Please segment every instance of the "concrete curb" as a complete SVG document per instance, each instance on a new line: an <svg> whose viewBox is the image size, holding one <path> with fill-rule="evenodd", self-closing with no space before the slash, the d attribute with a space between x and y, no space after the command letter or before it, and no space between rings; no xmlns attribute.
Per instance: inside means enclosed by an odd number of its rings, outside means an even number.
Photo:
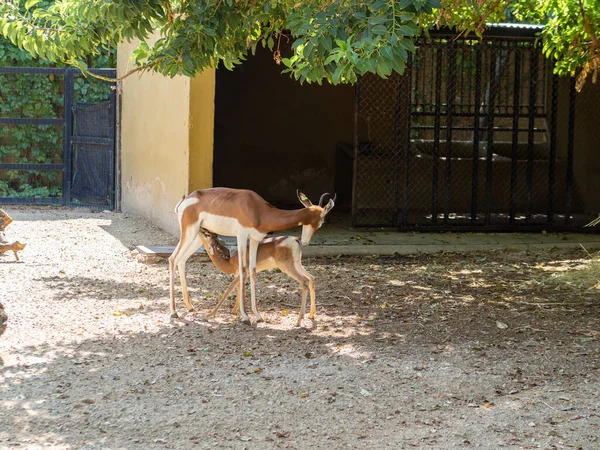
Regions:
<svg viewBox="0 0 600 450"><path fill-rule="evenodd" d="M450 252L463 253L473 251L506 250L540 250L556 248L579 248L582 244L588 252L600 248L600 241L585 241L581 242L574 240L566 241L550 240L546 242L520 242L509 239L492 242L483 242L475 243L464 240L458 243L414 244L370 244L366 245L330 244L312 244L302 249L304 258L347 256L382 256L418 254L429 254L441 252ZM168 258L175 247L139 246L135 249L140 253L149 256ZM197 250L194 256L199 256L208 259L203 248ZM230 243L231 252L235 250L235 245Z"/></svg>
<svg viewBox="0 0 600 450"><path fill-rule="evenodd" d="M411 244L407 245L385 244L376 244L360 246L342 245L313 245L303 248L303 257L309 258L320 257L327 257L343 255L346 256L370 256L374 255L387 256L398 254L402 255L415 254L430 254L444 251L462 253L471 251L492 250L504 250L508 249L519 250L539 250L555 248L575 248L580 246L580 243L570 242L526 243L520 243L509 242L505 243L471 244L468 243L458 244L429 244L419 245ZM589 250L600 248L600 242L587 242L584 247Z"/></svg>

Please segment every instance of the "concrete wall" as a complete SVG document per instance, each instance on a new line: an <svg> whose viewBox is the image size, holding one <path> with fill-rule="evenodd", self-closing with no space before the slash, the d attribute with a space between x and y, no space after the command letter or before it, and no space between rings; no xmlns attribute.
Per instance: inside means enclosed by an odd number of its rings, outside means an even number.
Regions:
<svg viewBox="0 0 600 450"><path fill-rule="evenodd" d="M334 188L335 164L335 146L338 141L353 142L353 110L354 90L353 86L301 85L285 74L281 74L283 67L275 65L271 52L266 49L258 49L256 54L232 71L218 68L215 125L215 185L253 189L269 201L279 204L297 204L296 189L301 189L315 202L324 191L332 192Z"/></svg>
<svg viewBox="0 0 600 450"><path fill-rule="evenodd" d="M122 211L144 216L162 228L174 234L180 234L174 209L179 201L192 190L212 186L212 168L214 109L214 70L209 70L193 79L178 76L173 79L159 75L148 73L141 75L135 74L123 80L121 132L122 196ZM137 43L119 45L118 77L135 68L129 57Z"/></svg>

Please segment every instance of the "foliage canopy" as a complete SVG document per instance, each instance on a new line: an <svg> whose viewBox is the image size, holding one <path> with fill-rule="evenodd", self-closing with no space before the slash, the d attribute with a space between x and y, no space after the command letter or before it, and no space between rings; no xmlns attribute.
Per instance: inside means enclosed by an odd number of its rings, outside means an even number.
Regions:
<svg viewBox="0 0 600 450"><path fill-rule="evenodd" d="M527 21L547 25L541 39L545 53L557 60L556 71L561 74L581 73L583 80L589 73L595 77L600 67L600 49L596 35L600 27L600 0L259 0L57 0L51 4L38 0L0 0L0 33L32 54L53 61L64 61L84 69L87 56L102 52L124 40L141 39L141 43L134 54L139 70L152 70L171 77L180 74L191 76L205 68L222 65L230 69L241 62L261 44L273 51L275 62L284 64L284 71L302 82L354 83L359 75L370 72L387 78L393 71L403 73L409 52L414 52L416 39L423 31L435 26L449 26L461 31L481 34L487 23L505 21L508 15ZM281 39L291 42L291 54L281 54ZM150 45L145 42L155 29L160 38Z"/></svg>

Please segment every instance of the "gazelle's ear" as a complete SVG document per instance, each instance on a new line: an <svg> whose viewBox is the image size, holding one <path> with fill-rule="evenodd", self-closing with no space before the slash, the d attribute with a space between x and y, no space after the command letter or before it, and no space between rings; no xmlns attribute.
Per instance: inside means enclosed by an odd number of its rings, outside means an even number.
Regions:
<svg viewBox="0 0 600 450"><path fill-rule="evenodd" d="M308 207L312 206L312 204L310 200L309 200L307 196L298 190L297 191L297 195L300 201L304 206L308 208Z"/></svg>
<svg viewBox="0 0 600 450"><path fill-rule="evenodd" d="M324 207L322 216L323 215L324 216L334 207L335 203L334 204L334 199L330 199L326 206Z"/></svg>

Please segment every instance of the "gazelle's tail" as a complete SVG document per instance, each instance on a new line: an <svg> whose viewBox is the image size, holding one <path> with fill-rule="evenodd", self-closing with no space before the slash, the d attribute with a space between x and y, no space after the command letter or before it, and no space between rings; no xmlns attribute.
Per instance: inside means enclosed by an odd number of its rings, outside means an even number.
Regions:
<svg viewBox="0 0 600 450"><path fill-rule="evenodd" d="M184 194L181 200L180 200L175 208L175 211L178 215L178 209L181 204L186 197L185 194Z"/></svg>

